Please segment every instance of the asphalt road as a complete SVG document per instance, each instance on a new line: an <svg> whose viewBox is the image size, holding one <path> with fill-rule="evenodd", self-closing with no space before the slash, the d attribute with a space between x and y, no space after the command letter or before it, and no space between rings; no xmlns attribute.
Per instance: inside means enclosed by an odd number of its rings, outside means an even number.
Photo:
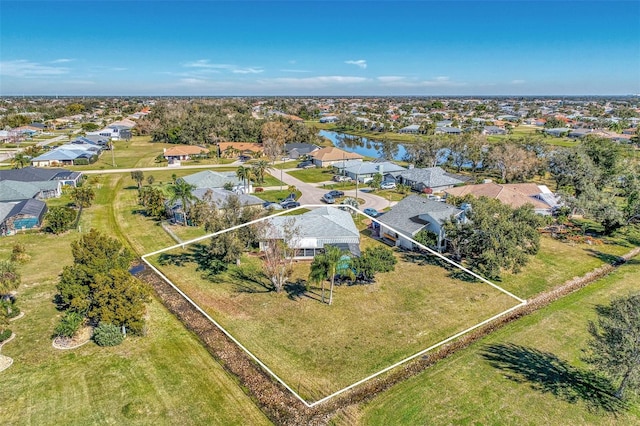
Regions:
<svg viewBox="0 0 640 426"><path fill-rule="evenodd" d="M268 172L274 177L281 180L287 185L293 185L302 192L302 196L298 201L302 204L322 204L322 196L330 190L322 187L322 183L314 184L304 182L290 175L285 171L281 171L277 169L268 169ZM369 208L373 208L380 211L396 203L395 202L389 203L389 201L382 197L371 193L369 188L358 189L357 197L365 202L360 205L360 209ZM355 198L356 190L344 191L346 196L350 196Z"/></svg>

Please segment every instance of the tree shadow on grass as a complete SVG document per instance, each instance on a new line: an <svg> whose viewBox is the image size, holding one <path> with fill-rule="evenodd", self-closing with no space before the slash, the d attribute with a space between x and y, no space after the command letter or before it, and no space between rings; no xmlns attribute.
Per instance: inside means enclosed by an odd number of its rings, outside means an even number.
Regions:
<svg viewBox="0 0 640 426"><path fill-rule="evenodd" d="M209 258L206 245L197 243L190 245L185 249L177 253L167 253L167 252L160 254L158 261L161 266L169 265L178 266L183 266L188 263L195 263L200 271L204 271L208 270L210 265Z"/></svg>
<svg viewBox="0 0 640 426"><path fill-rule="evenodd" d="M295 282L288 282L284 285L284 289L287 293L289 299L296 301L305 298L311 299L317 301L321 301L321 296L312 291L307 289L307 281L298 278Z"/></svg>
<svg viewBox="0 0 640 426"><path fill-rule="evenodd" d="M583 401L591 411L603 410L614 414L627 408L625 404L613 396L614 390L610 381L589 371L576 368L553 354L514 344L494 344L486 347L482 355L493 367L504 371L507 378L518 383L529 383L532 389L546 393L550 393L562 400L571 403Z"/></svg>
<svg viewBox="0 0 640 426"><path fill-rule="evenodd" d="M266 282L266 278L262 270L242 265L229 270L227 275L231 283L236 287L236 291L242 293L268 293L273 291L270 285Z"/></svg>
<svg viewBox="0 0 640 426"><path fill-rule="evenodd" d="M622 258L618 256L606 253L601 252L597 250L591 249L587 249L587 251L591 256L595 257L604 262L613 265L617 265L623 262Z"/></svg>
<svg viewBox="0 0 640 426"><path fill-rule="evenodd" d="M440 267L448 271L449 272L448 277L454 279L471 283L476 283L480 281L477 278L440 258L429 253L417 252L404 252L402 255L402 260L411 263L417 263L421 265L428 265Z"/></svg>

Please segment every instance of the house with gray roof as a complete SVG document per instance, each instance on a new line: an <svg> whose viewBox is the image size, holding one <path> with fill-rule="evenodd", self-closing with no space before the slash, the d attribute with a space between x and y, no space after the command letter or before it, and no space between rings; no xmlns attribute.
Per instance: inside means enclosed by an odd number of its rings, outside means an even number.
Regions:
<svg viewBox="0 0 640 426"><path fill-rule="evenodd" d="M233 190L244 191L243 182L237 176L235 172L219 172L208 170L199 172L185 176L178 179L193 185L197 189L203 188L210 189L216 188L223 189L227 185L232 185Z"/></svg>
<svg viewBox="0 0 640 426"><path fill-rule="evenodd" d="M415 245L410 239L424 229L437 235L437 249L441 251L445 244L445 233L442 227L447 219L465 220L464 211L443 202L431 200L419 195L411 195L398 202L391 210L376 218L380 223L379 236L384 240L396 246L412 250Z"/></svg>
<svg viewBox="0 0 640 426"><path fill-rule="evenodd" d="M438 126L435 130L435 134L453 134L457 135L462 133L462 131L460 128L447 126L441 126L443 127Z"/></svg>
<svg viewBox="0 0 640 426"><path fill-rule="evenodd" d="M321 149L318 145L307 143L288 143L284 145L284 151L287 158L292 159L297 159L308 155L315 151Z"/></svg>
<svg viewBox="0 0 640 426"><path fill-rule="evenodd" d="M36 199L29 199L14 203L10 203L4 202L0 203L0 234L4 236L13 234L20 230L24 230L38 228L42 225L43 219L47 211L47 207L45 203Z"/></svg>
<svg viewBox="0 0 640 426"><path fill-rule="evenodd" d="M39 199L56 198L60 196L62 184L60 181L50 181L26 182L7 180L2 180L0 183L0 202L15 202L35 198Z"/></svg>
<svg viewBox="0 0 640 426"><path fill-rule="evenodd" d="M357 180L363 182L377 174L382 174L384 180L395 180L398 175L407 170L406 168L391 162L365 162L360 161L356 162L346 162L345 167L339 162L333 165L339 170L340 174L346 175L353 180Z"/></svg>
<svg viewBox="0 0 640 426"><path fill-rule="evenodd" d="M398 130L399 133L412 134L418 134L420 130L420 125L418 124L413 124L404 127Z"/></svg>
<svg viewBox="0 0 640 426"><path fill-rule="evenodd" d="M88 144L67 144L56 148L32 159L31 164L36 167L47 167L61 165L73 165L79 163L79 160L86 161L85 165L96 160L102 151L101 147Z"/></svg>
<svg viewBox="0 0 640 426"><path fill-rule="evenodd" d="M264 250L269 240L282 240L287 237L285 229L289 227L296 230L297 235L287 242L289 246L296 249L295 259L312 259L315 255L323 252L325 247L329 245L338 247L348 251L355 256L360 256L360 234L350 213L334 207L321 207L300 215L292 216L281 216L270 218L265 221L267 225L262 230L260 249Z"/></svg>
<svg viewBox="0 0 640 426"><path fill-rule="evenodd" d="M429 188L432 192L439 192L457 185L464 183L461 177L448 173L440 167L431 167L427 168L415 168L402 171L396 180L401 184L410 186L414 191L423 192Z"/></svg>
<svg viewBox="0 0 640 426"><path fill-rule="evenodd" d="M262 207L264 200L250 194L239 193L219 188L198 188L192 191L192 194L200 201L206 202L216 206L218 208L222 208L231 197L237 197L241 205L246 206L258 206ZM178 199L171 205L167 205L167 209L170 217L177 223L184 224L184 213L182 203L182 201Z"/></svg>
<svg viewBox="0 0 640 426"><path fill-rule="evenodd" d="M82 176L82 172L76 172L58 168L47 168L23 167L25 168L15 169L0 170L0 181L6 180L26 182L60 181L64 185L76 186L79 182Z"/></svg>

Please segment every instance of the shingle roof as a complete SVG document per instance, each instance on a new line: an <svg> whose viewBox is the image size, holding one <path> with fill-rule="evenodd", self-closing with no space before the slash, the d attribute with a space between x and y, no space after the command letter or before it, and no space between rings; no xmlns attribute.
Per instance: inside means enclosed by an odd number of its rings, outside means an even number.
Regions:
<svg viewBox="0 0 640 426"><path fill-rule="evenodd" d="M236 176L234 172L215 172L210 170L206 170L197 173L182 177L181 179L197 188L223 188L226 182L231 182L234 186L241 183L241 180Z"/></svg>
<svg viewBox="0 0 640 426"><path fill-rule="evenodd" d="M272 231L266 231L273 233L268 237L275 238L282 238L282 231L285 225L289 221L293 221L295 227L297 227L300 233L299 238L315 238L318 243L318 247L322 247L326 244L336 244L340 243L353 244L358 244L360 239L360 235L356 226L350 213L333 207L321 207L297 216L279 216L268 220L273 226Z"/></svg>
<svg viewBox="0 0 640 426"><path fill-rule="evenodd" d="M359 162L359 164L354 164L350 166L346 167L345 171L351 173L363 175L368 174L382 173L382 174L394 172L401 172L407 169L390 162L372 163L374 162Z"/></svg>
<svg viewBox="0 0 640 426"><path fill-rule="evenodd" d="M238 194L232 191L218 188L198 188L191 193L200 200L204 200L208 192L210 192L211 200L219 207L221 207L229 197L234 196L238 197L239 202L244 205L262 205L265 201L253 195L242 193Z"/></svg>
<svg viewBox="0 0 640 426"><path fill-rule="evenodd" d="M0 182L0 202L5 201L15 201L29 199L35 197L41 192L41 188L37 185L30 182L25 182L4 180Z"/></svg>
<svg viewBox="0 0 640 426"><path fill-rule="evenodd" d="M415 168L401 172L400 175L403 179L422 184L429 188L436 188L444 186L456 185L462 183L462 181L449 175L441 167L432 167L428 168Z"/></svg>
<svg viewBox="0 0 640 426"><path fill-rule="evenodd" d="M435 221L441 224L447 219L462 212L463 211L451 205L442 202L430 200L424 197L416 195L410 195L402 200L397 204L388 212L378 218L380 222L391 227L408 236L412 236L419 231L430 221Z"/></svg>
<svg viewBox="0 0 640 426"><path fill-rule="evenodd" d="M27 167L19 169L0 170L0 180L9 180L26 182L30 182L51 180L61 172L65 171L67 170L56 168L47 169L31 167Z"/></svg>

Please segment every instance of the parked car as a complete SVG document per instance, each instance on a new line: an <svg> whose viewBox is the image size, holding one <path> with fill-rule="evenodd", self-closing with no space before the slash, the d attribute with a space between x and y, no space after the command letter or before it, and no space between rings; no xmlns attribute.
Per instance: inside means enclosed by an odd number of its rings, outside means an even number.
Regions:
<svg viewBox="0 0 640 426"><path fill-rule="evenodd" d="M280 203L280 206L285 209L289 209L300 206L300 203L296 201L291 200Z"/></svg>
<svg viewBox="0 0 640 426"><path fill-rule="evenodd" d="M366 208L362 211L366 214L372 217L376 217L380 214L376 209L370 208Z"/></svg>
<svg viewBox="0 0 640 426"><path fill-rule="evenodd" d="M281 210L284 208L281 204L273 202L267 202L263 204L263 206L264 208L272 210Z"/></svg>
<svg viewBox="0 0 640 426"><path fill-rule="evenodd" d="M382 183L381 182L380 188L384 190L389 189L395 189L396 187L396 183L391 181L387 181Z"/></svg>
<svg viewBox="0 0 640 426"><path fill-rule="evenodd" d="M334 175L333 177L333 181L338 182L346 182L351 181L351 178L347 176L339 175Z"/></svg>
<svg viewBox="0 0 640 426"><path fill-rule="evenodd" d="M296 193L290 193L287 197L281 200L280 203L286 202L289 201L295 201L296 199Z"/></svg>
<svg viewBox="0 0 640 426"><path fill-rule="evenodd" d="M327 193L329 195L334 198L339 198L344 196L344 192L343 191L335 190L331 190L331 191Z"/></svg>
<svg viewBox="0 0 640 426"><path fill-rule="evenodd" d="M321 200L328 204L333 204L335 203L335 199L328 193L325 193Z"/></svg>
<svg viewBox="0 0 640 426"><path fill-rule="evenodd" d="M310 168L315 167L312 161L308 160L307 160L300 162L297 166L297 168Z"/></svg>

